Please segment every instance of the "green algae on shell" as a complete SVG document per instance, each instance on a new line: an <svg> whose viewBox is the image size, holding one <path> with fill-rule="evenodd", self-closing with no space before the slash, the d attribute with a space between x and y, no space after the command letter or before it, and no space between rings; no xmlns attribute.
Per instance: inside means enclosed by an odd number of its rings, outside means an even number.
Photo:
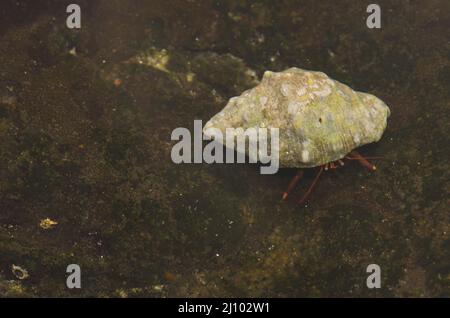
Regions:
<svg viewBox="0 0 450 318"><path fill-rule="evenodd" d="M280 167L316 167L340 159L357 147L378 141L381 137L386 127L390 111L387 105L378 98L370 94L355 91L346 85L330 78L322 72L309 71L293 67L281 72L266 71L261 82L255 87L244 92L240 96L231 98L223 110L211 118L205 125L204 130L211 128L219 129L225 136L226 128L279 128L280 137L279 150Z"/></svg>

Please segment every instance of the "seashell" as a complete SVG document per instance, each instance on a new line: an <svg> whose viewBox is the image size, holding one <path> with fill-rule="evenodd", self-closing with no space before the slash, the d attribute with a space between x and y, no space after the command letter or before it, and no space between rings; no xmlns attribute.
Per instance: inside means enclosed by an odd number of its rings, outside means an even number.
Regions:
<svg viewBox="0 0 450 318"><path fill-rule="evenodd" d="M231 98L225 108L210 119L204 127L204 131L209 128L217 128L225 135L226 128L249 128L268 127L279 128L279 167L292 167L301 168L318 166L341 159L354 149L363 145L379 141L386 127L390 111L387 105L378 98L370 94L355 91L346 85L330 78L322 72L309 71L293 67L281 72L274 72L266 71L260 83L255 87L246 91L240 96Z"/></svg>
<svg viewBox="0 0 450 318"><path fill-rule="evenodd" d="M55 221L54 221L49 218L45 218L45 219L40 220L39 226L43 229L47 230L50 229L51 229L59 223Z"/></svg>
<svg viewBox="0 0 450 318"><path fill-rule="evenodd" d="M19 280L23 280L28 278L29 276L28 271L25 269L19 266L13 264L11 267L11 270L15 277L19 279Z"/></svg>

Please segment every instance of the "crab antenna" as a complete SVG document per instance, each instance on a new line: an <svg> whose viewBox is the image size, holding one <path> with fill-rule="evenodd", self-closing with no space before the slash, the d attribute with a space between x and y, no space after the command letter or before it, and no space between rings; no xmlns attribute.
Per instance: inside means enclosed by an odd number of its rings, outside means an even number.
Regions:
<svg viewBox="0 0 450 318"><path fill-rule="evenodd" d="M350 152L351 157L349 158L357 160L361 165L373 171L376 170L376 166L370 163L367 159L360 155L357 151L354 150Z"/></svg>

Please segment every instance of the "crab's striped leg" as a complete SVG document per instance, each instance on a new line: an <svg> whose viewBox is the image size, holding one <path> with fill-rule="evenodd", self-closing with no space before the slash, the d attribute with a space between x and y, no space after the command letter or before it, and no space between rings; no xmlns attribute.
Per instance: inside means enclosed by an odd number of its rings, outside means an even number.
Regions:
<svg viewBox="0 0 450 318"><path fill-rule="evenodd" d="M289 184L287 189L284 193L283 191L282 200L286 200L286 199L290 193L298 183L302 177L304 173L304 171L303 170L299 170Z"/></svg>
<svg viewBox="0 0 450 318"><path fill-rule="evenodd" d="M308 197L311 193L315 185L319 179L319 178L323 171L324 167L325 166L321 166L319 171L316 176L311 185L307 191L297 202L298 204L302 204Z"/></svg>

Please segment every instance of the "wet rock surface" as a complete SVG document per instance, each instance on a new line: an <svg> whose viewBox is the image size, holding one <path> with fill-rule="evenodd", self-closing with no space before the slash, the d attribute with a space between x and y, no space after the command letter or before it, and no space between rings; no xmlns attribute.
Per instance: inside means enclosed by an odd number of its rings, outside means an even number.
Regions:
<svg viewBox="0 0 450 318"><path fill-rule="evenodd" d="M449 170L450 69L448 33L449 3L435 0L424 3L379 1L383 16L381 31L365 27L366 7L352 2L280 1L254 4L250 1L155 1L139 4L123 1L80 2L86 13L81 31L65 29L65 5L45 0L45 8L38 10L19 1L8 1L1 14L24 14L26 18L2 20L0 63L0 296L95 296L99 297L176 296L449 296L450 274ZM256 165L173 164L170 158L172 130L177 127L192 127L194 119L206 120L223 108L228 99L255 85L265 70L280 71L292 66L321 71L350 86L380 97L392 110L382 141L359 149L366 156L382 156L376 173L369 173L354 163L324 175L305 207L279 201L281 193L296 170L286 169L273 176L261 176ZM382 289L370 290L366 287L366 267L373 262L382 267ZM82 267L82 289L66 289L66 265L74 263ZM28 279L20 280L10 270L15 263L26 269ZM51 230L43 230L38 224L47 217L58 222ZM309 170L299 191L303 191L315 172Z"/></svg>

